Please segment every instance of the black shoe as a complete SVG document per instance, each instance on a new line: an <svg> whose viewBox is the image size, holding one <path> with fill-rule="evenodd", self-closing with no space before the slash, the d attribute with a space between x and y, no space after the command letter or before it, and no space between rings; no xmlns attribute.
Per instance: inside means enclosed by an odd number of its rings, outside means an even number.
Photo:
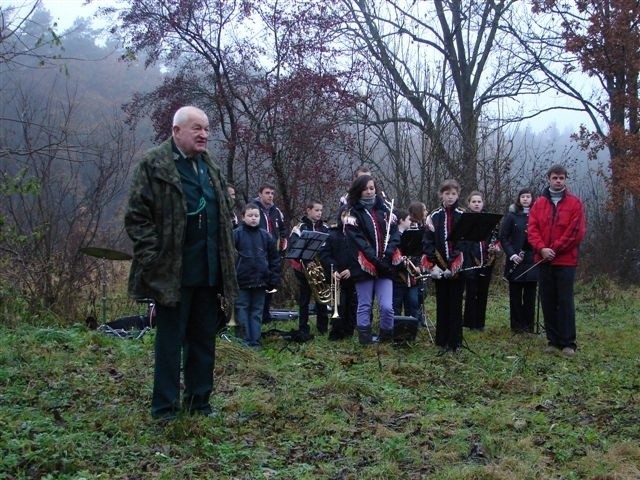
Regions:
<svg viewBox="0 0 640 480"><path fill-rule="evenodd" d="M172 421L176 419L177 419L177 413L173 411L157 413L152 413L152 417L154 421L156 421L160 423Z"/></svg>
<svg viewBox="0 0 640 480"><path fill-rule="evenodd" d="M340 340L344 338L344 334L341 332L335 330L331 330L328 335L328 340L333 341L335 341Z"/></svg>
<svg viewBox="0 0 640 480"><path fill-rule="evenodd" d="M205 405L205 406L198 408L189 409L187 410L189 415L194 416L203 416L207 417L212 415L213 414L213 410L211 406L209 405Z"/></svg>
<svg viewBox="0 0 640 480"><path fill-rule="evenodd" d="M379 342L383 343L386 342L391 342L393 339L394 333L392 329L387 330L383 329L380 329L379 336L378 335Z"/></svg>

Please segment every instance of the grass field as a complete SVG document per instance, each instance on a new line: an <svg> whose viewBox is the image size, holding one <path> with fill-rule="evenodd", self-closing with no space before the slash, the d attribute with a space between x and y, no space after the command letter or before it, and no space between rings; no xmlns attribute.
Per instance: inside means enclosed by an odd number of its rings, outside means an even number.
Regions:
<svg viewBox="0 0 640 480"><path fill-rule="evenodd" d="M206 478L269 479L640 479L640 291L620 291L605 282L581 286L576 297L579 351L573 359L543 352L543 336L514 336L509 332L507 298L498 283L490 301L488 324L485 332L464 332L469 349L457 355L438 356L426 329L421 329L416 344L401 349L386 345L363 348L354 341L329 342L324 336L306 344L287 347L281 338L265 339L262 351L249 351L234 343L218 342L214 407L219 415L213 418L181 417L167 424L156 423L149 416L153 363L153 331L139 340L116 339L77 325L65 328L40 326L0 327L0 479L44 478L49 479L177 479ZM277 322L276 328L288 330L295 324ZM431 295L426 308L433 312Z"/></svg>

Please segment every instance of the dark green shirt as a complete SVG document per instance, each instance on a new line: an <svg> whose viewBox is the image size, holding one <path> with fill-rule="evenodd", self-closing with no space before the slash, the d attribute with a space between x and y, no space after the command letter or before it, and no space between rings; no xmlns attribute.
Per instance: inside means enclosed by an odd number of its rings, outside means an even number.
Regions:
<svg viewBox="0 0 640 480"><path fill-rule="evenodd" d="M193 160L184 158L182 154L175 163L181 178L183 192L187 205L187 222L183 247L183 253L182 286L216 286L219 282L218 223L219 219L218 205L215 192L208 174L206 165L199 155L196 157L197 173L193 166Z"/></svg>

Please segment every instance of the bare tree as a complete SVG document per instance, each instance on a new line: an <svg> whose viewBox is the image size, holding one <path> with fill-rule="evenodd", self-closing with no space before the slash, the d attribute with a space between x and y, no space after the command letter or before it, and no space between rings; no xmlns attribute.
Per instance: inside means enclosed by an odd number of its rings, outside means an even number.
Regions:
<svg viewBox="0 0 640 480"><path fill-rule="evenodd" d="M42 6L42 0L37 0L18 5L0 6L0 66L3 70L28 66L34 68L48 64L61 57L62 49L62 41L60 37L52 26L41 23L37 15Z"/></svg>
<svg viewBox="0 0 640 480"><path fill-rule="evenodd" d="M9 115L12 108L20 122L13 127L0 129L0 142L11 147L12 154L3 158L1 177L12 179L11 184L4 185L0 210L3 226L0 235L0 260L6 268L2 269L2 283L24 294L34 308L42 307L61 313L73 315L78 307L78 291L92 281L90 259L80 253L80 248L95 244L112 244L120 228L111 222L128 175L130 160L134 148L133 137L123 126L122 119L106 117L82 126L75 121L78 114L73 91L65 98L58 98L53 95L35 95L29 85L17 87L15 101L9 106L3 106L4 115Z"/></svg>
<svg viewBox="0 0 640 480"><path fill-rule="evenodd" d="M384 72L392 78L395 89L412 108L412 115L397 118L389 117L388 122L403 121L417 124L429 140L434 157L442 160L450 175L458 177L466 188L476 187L478 180L477 156L479 131L483 113L486 117L491 114L491 107L495 102L521 95L539 92L541 87L536 83L531 66L510 54L515 44L502 27L510 22L511 13L517 3L513 0L479 2L475 1L434 1L431 8L423 2L343 0L342 4L348 12L347 33L355 45L356 50L376 62ZM441 112L453 128L449 130L441 128L441 119L434 115ZM415 62L416 57L429 59L422 64ZM426 76L431 78L430 82L418 81ZM438 108L429 108L433 101Z"/></svg>

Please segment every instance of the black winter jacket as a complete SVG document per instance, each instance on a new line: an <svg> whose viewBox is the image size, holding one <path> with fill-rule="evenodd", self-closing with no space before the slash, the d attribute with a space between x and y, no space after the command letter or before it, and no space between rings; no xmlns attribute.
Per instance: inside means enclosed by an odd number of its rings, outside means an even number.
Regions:
<svg viewBox="0 0 640 480"><path fill-rule="evenodd" d="M268 232L258 226L254 227L242 223L233 231L236 250L236 271L238 284L241 289L264 287L272 288L278 286L280 282L281 261L275 242Z"/></svg>
<svg viewBox="0 0 640 480"><path fill-rule="evenodd" d="M534 265L534 253L531 246L528 241L527 234L528 214L521 210L517 210L515 205L511 205L507 214L502 223L499 236L502 248L505 253L505 278L510 281L516 278ZM523 282L536 282L538 279L538 268L534 268L514 281ZM513 255L517 255L522 251L524 254L524 259L517 267L510 259Z"/></svg>
<svg viewBox="0 0 640 480"><path fill-rule="evenodd" d="M343 231L343 225L339 225L329 230L329 236L319 252L319 258L328 277L329 277L333 265L333 272L340 272L346 269L350 270L352 274L357 266L357 263L349 251L347 239ZM346 283L352 283L351 277L347 280L341 280Z"/></svg>

